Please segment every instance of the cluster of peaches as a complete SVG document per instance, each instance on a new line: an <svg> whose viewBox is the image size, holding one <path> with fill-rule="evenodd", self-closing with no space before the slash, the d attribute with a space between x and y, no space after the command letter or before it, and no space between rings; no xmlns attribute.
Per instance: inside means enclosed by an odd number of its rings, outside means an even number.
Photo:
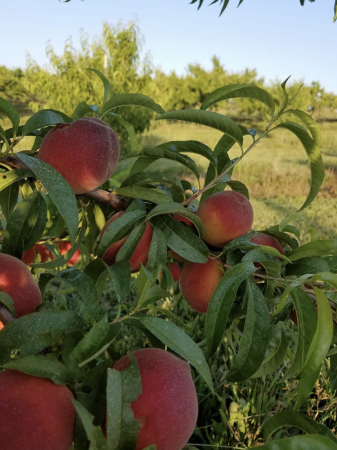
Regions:
<svg viewBox="0 0 337 450"><path fill-rule="evenodd" d="M142 394L131 405L135 418L140 421L141 427L135 449L142 450L152 444L156 445L157 450L182 450L192 434L196 424L198 412L198 402L189 364L170 353L160 349L149 348L134 351L139 367L142 384ZM47 448L51 450L70 450L74 435L75 410L71 400L75 395L65 386L57 385L50 380L33 376L12 370L6 370L0 373L0 446L2 450L34 450ZM117 165L120 150L118 140L112 129L99 119L83 118L72 123L55 126L44 138L39 153L39 158L53 167L67 180L76 195L96 189L111 177ZM206 227L203 239L212 249L220 249L230 241L249 232L253 221L253 211L249 200L240 193L226 191L211 195L202 203L196 213ZM21 261L9 255L0 254L0 290L10 295L14 303L17 318L33 313L42 301L40 291L26 264L31 264L37 256L42 263L55 257L45 244L37 244L24 253ZM180 260L169 265L175 282L179 279L181 292L189 304L199 312L205 312L213 292L223 275L223 268L220 260L211 256L205 264L186 262L181 272L181 258L171 250L168 255ZM153 230L148 222L145 231L129 261L132 272L136 272L147 263ZM110 245L102 259L108 266L115 263L117 253L126 241L126 237ZM284 254L284 250L277 240L267 235L260 234L253 237L252 242L272 246ZM126 356L114 364L113 368L122 372L130 363L130 358ZM59 241L59 249L62 255L70 249L70 242ZM100 239L109 224L125 213L117 212L106 223L101 233ZM192 221L175 214L174 219L184 222L186 226L193 227ZM80 260L79 250L67 264L74 265Z"/></svg>

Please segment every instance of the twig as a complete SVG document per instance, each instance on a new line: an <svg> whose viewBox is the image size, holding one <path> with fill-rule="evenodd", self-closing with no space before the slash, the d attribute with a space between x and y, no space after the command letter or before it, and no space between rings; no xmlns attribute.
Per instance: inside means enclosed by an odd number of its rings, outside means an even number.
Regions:
<svg viewBox="0 0 337 450"><path fill-rule="evenodd" d="M79 194L97 202L103 203L111 206L116 209L121 210L126 210L130 203L122 197L116 195L110 192L99 189L96 189L87 193ZM0 164L2 163L16 169L29 169L27 165L19 159L14 156L8 155L0 158Z"/></svg>
<svg viewBox="0 0 337 450"><path fill-rule="evenodd" d="M14 320L15 320L15 316L4 306L0 304L0 321L5 325Z"/></svg>

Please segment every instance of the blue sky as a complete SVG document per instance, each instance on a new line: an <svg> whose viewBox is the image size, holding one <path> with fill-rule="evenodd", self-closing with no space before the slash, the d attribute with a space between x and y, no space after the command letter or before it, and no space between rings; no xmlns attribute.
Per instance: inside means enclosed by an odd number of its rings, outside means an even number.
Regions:
<svg viewBox="0 0 337 450"><path fill-rule="evenodd" d="M236 8L238 0L231 0L225 13L219 18L219 4L208 7L210 0L205 0L202 8L198 12L196 5L189 5L189 0L73 0L67 4L54 0L0 0L1 23L0 64L9 67L25 67L26 51L41 65L48 63L45 53L46 42L50 41L56 52L62 53L66 39L72 36L74 44L78 45L79 32L81 28L91 36L100 34L103 21L115 24L119 21L128 22L135 19L145 40L144 51L150 52L154 64L166 72L174 70L179 74L183 73L188 63L199 63L206 68L211 68L211 56L216 55L229 72L247 69L257 69L259 76L265 77L267 81L277 79L283 81L290 73L295 80L303 79L307 83L318 81L329 91L337 92L337 23L333 24L333 0L324 0L311 3L307 1L304 7L300 6L299 0L245 0L240 7Z"/></svg>

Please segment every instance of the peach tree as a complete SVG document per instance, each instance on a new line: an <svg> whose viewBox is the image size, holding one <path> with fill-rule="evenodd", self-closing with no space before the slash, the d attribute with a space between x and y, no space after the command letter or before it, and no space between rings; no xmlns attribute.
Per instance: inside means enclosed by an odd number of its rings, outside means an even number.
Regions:
<svg viewBox="0 0 337 450"><path fill-rule="evenodd" d="M267 91L253 85L227 85L212 92L199 108L165 112L153 99L140 94L122 94L109 97L109 80L95 69L103 84L104 92L102 105L89 105L82 101L70 117L60 111L50 109L40 110L21 125L19 114L13 105L0 97L0 113L11 121L11 129L0 128L0 202L4 227L1 237L0 270L0 429L2 450L42 450L48 440L50 450L88 449L95 450L178 450L199 448L198 434L192 434L198 423L197 395L191 375L209 388L209 395L217 396L209 363L228 345L232 351L221 384L270 375L283 368L283 381L291 380L297 385L289 394L294 401L285 412L271 415L263 424L264 449L337 449L337 440L329 429L298 412L311 394L325 360L330 360L331 391L335 388L337 359L336 336L337 240L322 240L303 243L298 229L286 220L265 230L252 231L253 215L248 188L241 182L232 178L235 166L268 135L281 128L297 137L305 150L311 169L310 190L300 212L315 199L325 176L320 150L321 138L318 124L306 112L292 109L285 81L281 86L284 101L278 104ZM222 136L214 149L194 140L169 142L140 150L134 128L114 110L130 106L147 108L156 114L156 120L186 121L210 127L221 132ZM214 110L213 106L222 101L238 98L260 101L268 110L270 118L261 134L246 128ZM172 174L150 169L159 160L180 163L193 174L197 186ZM121 151L116 134L104 121L111 114L128 132L131 151ZM68 302L51 301L47 295L49 286L61 286L60 281L75 293ZM198 165L185 153L202 156L210 162L203 185ZM172 305L182 304L186 299L190 313L198 311L193 321L186 321ZM290 427L298 429L298 435L283 439L272 439L277 430ZM128 347L128 338L136 331L144 335L142 349ZM17 143L27 141L26 137L34 137L31 149L16 152ZM101 300L107 281L114 294L113 303ZM116 178L116 166L124 160L129 168ZM241 156L231 159L229 151L236 145L241 149ZM200 328L202 339L195 340L195 328Z"/></svg>

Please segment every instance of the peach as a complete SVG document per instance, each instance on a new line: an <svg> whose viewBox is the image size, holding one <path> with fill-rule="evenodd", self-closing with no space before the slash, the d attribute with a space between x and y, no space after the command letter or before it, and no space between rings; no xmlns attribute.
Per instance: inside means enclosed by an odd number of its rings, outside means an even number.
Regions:
<svg viewBox="0 0 337 450"><path fill-rule="evenodd" d="M295 309L292 309L289 314L290 319L291 319L296 326L298 323L297 314Z"/></svg>
<svg viewBox="0 0 337 450"><path fill-rule="evenodd" d="M69 450L73 440L75 420L75 409L70 399L74 397L66 386L56 385L50 380L29 375L12 370L6 370L0 374L0 422L1 450L36 450L40 449L57 450Z"/></svg>
<svg viewBox="0 0 337 450"><path fill-rule="evenodd" d="M81 258L81 253L79 249L78 249L67 263L66 263L68 267L72 267L73 266L79 262ZM58 245L61 253L61 255L63 255L68 252L71 248L71 243L68 241L60 241Z"/></svg>
<svg viewBox="0 0 337 450"><path fill-rule="evenodd" d="M260 233L262 234L256 234L252 237L251 242L260 245L272 247L276 249L283 255L285 255L285 251L284 249L278 240L272 236L266 234Z"/></svg>
<svg viewBox="0 0 337 450"><path fill-rule="evenodd" d="M181 261L185 261L185 259L172 250L168 250L167 255L168 253L168 256L174 259Z"/></svg>
<svg viewBox="0 0 337 450"><path fill-rule="evenodd" d="M60 124L55 126L52 130L47 133L42 142L39 153L39 158L50 165L62 175L67 181L73 190L75 194L81 194L97 188L111 177L114 172L117 165L120 153L120 148L118 139L114 131L104 122L96 118L86 117L76 120L70 124Z"/></svg>
<svg viewBox="0 0 337 450"><path fill-rule="evenodd" d="M207 311L208 305L215 289L222 277L224 273L222 269L218 263L211 259L210 259L205 263L198 263L188 262L184 267L181 272L179 281L181 293L190 306L200 313L206 313Z"/></svg>
<svg viewBox="0 0 337 450"><path fill-rule="evenodd" d="M203 239L206 243L216 247L222 247L230 241L249 232L253 222L253 209L248 199L242 194L232 191L224 191L212 195L204 200L200 205L196 213L203 223L205 228L205 232Z"/></svg>
<svg viewBox="0 0 337 450"><path fill-rule="evenodd" d="M185 223L187 226L192 227L193 227L193 222L187 218L178 214L174 214L172 215L173 219L174 219L181 222Z"/></svg>
<svg viewBox="0 0 337 450"><path fill-rule="evenodd" d="M148 255L150 248L153 232L151 225L147 223L146 226L145 231L129 261L131 266L131 272L137 272L140 268L142 263L145 266L148 260ZM114 264L116 259L117 254L120 249L126 240L127 236L114 243L112 243L103 256L103 261L110 266ZM104 232L110 223L122 216L125 212L121 211L112 216L106 223L103 228L100 235L100 240L102 237Z"/></svg>
<svg viewBox="0 0 337 450"><path fill-rule="evenodd" d="M0 320L0 332L4 327L4 326L2 322Z"/></svg>
<svg viewBox="0 0 337 450"><path fill-rule="evenodd" d="M170 266L170 271L174 282L177 282L179 279L181 273L181 269L178 263L177 262L173 262Z"/></svg>
<svg viewBox="0 0 337 450"><path fill-rule="evenodd" d="M157 450L182 450L187 443L194 430L198 414L198 403L196 391L192 378L189 364L185 361L164 350L155 348L147 348L133 352L139 367L142 385L142 394L130 405L136 418L142 423L135 450L142 450L150 445L156 445ZM130 363L130 356L125 356L114 364L113 368L122 372Z"/></svg>
<svg viewBox="0 0 337 450"><path fill-rule="evenodd" d="M22 258L21 258L24 263L26 264L30 264L34 262L35 256L35 250L39 253L40 257L40 262L43 263L50 259L54 260L55 258L51 251L43 244L35 244L34 246L27 250L23 252Z"/></svg>
<svg viewBox="0 0 337 450"><path fill-rule="evenodd" d="M42 300L40 291L31 273L25 264L20 260L12 256L5 254L0 254L0 290L6 293L12 297L16 311L16 317L20 317L27 314L34 312L37 306L40 305Z"/></svg>

